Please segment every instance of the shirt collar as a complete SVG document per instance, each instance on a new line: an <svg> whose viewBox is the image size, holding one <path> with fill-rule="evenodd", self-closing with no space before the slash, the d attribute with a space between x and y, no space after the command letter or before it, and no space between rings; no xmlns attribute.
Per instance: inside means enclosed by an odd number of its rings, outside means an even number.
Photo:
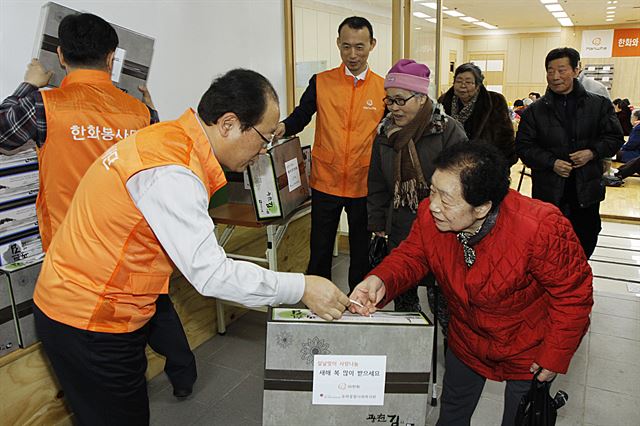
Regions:
<svg viewBox="0 0 640 426"><path fill-rule="evenodd" d="M348 76L354 77L357 80L365 80L368 69L368 64L367 66L363 72L356 76L345 66L345 74Z"/></svg>

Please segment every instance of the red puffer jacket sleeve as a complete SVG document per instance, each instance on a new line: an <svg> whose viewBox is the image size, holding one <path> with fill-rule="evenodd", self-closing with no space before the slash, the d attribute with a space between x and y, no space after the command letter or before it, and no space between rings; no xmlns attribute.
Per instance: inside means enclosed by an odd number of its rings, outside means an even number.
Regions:
<svg viewBox="0 0 640 426"><path fill-rule="evenodd" d="M579 242L569 221L559 212L555 212L542 221L535 238L530 265L530 271L539 283L547 290L549 303L546 332L535 361L544 368L559 373L566 373L571 359L589 326L589 316L593 302L592 272Z"/></svg>
<svg viewBox="0 0 640 426"><path fill-rule="evenodd" d="M424 243L429 240L424 236L429 232L428 227L434 227L428 207L429 203L425 201L419 205L417 216L408 237L381 262L369 275L374 275L378 277L384 282L386 290L385 298L377 306L382 307L409 288L415 286L430 271L426 258L427 248Z"/></svg>

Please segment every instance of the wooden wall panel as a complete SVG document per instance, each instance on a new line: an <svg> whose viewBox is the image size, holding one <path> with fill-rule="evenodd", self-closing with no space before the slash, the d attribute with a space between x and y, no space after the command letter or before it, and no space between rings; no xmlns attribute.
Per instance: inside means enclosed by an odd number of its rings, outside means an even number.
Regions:
<svg viewBox="0 0 640 426"><path fill-rule="evenodd" d="M30 347L16 351L0 359L0 387L2 394L0 401L0 423L8 425L66 424L71 424L68 411L64 404L64 400L59 397L59 386L50 369L49 361L45 358L40 342Z"/></svg>
<svg viewBox="0 0 640 426"><path fill-rule="evenodd" d="M505 60L505 66L506 70L505 83L506 85L519 83L520 79L519 71L520 67L520 54L514 54L514 52L520 52L521 38L509 38L507 46L507 52Z"/></svg>

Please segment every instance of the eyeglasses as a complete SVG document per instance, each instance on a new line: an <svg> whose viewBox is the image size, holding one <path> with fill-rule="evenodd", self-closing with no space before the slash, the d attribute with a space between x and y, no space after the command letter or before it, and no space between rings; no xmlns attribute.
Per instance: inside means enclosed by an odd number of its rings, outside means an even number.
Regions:
<svg viewBox="0 0 640 426"><path fill-rule="evenodd" d="M266 149L274 140L275 138L275 134L272 134L270 138L269 139L267 138L259 131L253 126L251 126L254 131L260 136L263 141L262 148Z"/></svg>
<svg viewBox="0 0 640 426"><path fill-rule="evenodd" d="M472 80L454 80L454 84L462 86L475 86L476 84L476 82Z"/></svg>
<svg viewBox="0 0 640 426"><path fill-rule="evenodd" d="M406 103L408 101L417 95L415 94L414 94L407 98L394 98L388 97L388 96L383 98L383 102L388 106L392 106L395 102L398 106L404 106Z"/></svg>

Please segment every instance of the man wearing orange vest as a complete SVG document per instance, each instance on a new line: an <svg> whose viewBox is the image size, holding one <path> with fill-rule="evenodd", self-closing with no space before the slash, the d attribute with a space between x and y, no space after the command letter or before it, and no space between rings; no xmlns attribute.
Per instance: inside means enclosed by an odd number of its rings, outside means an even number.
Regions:
<svg viewBox="0 0 640 426"><path fill-rule="evenodd" d="M31 140L35 141L38 155L40 186L36 206L43 249L47 252L52 239L66 214L79 182L93 161L116 142L140 129L159 120L146 88L141 88L146 105L114 86L110 77L114 54L119 39L113 27L101 18L90 14L79 14L66 17L60 22L58 56L67 73L58 89L42 91L37 89L46 86L52 75L35 58L28 66L24 83L0 105L0 149L15 150ZM169 297L165 294L158 303L158 310L150 328L150 347L167 358L165 370L173 385L175 395L180 398L190 394L197 375L194 355L190 349L182 326ZM81 262L82 255L73 261Z"/></svg>
<svg viewBox="0 0 640 426"><path fill-rule="evenodd" d="M148 424L149 410L145 377L146 361L144 350L149 319L153 316L158 295L166 294L174 265L201 294L253 306L303 303L326 320L338 319L350 302L346 295L329 281L321 277L267 270L252 263L228 259L217 241L208 208L210 197L226 183L222 165L233 171L243 171L273 138L279 116L278 97L268 80L254 71L235 69L216 79L201 99L197 114L189 108L178 120L157 124L141 130L113 146L92 164L79 185L68 212L49 249L34 294L36 327L51 362L80 424Z"/></svg>
<svg viewBox="0 0 640 426"><path fill-rule="evenodd" d="M332 253L341 213L344 207L348 217L350 254L349 285L351 289L361 281L369 270L368 249L370 234L367 229L367 180L372 146L377 127L384 113L384 79L370 70L367 62L369 54L376 45L371 24L367 19L353 16L344 20L338 28L337 44L342 60L340 67L317 74L310 79L308 87L301 97L299 106L278 126L276 136L293 135L300 132L311 120L313 114L317 112L314 144L312 151L312 166L310 184L312 191L311 253L307 273L315 274L331 279Z"/></svg>

